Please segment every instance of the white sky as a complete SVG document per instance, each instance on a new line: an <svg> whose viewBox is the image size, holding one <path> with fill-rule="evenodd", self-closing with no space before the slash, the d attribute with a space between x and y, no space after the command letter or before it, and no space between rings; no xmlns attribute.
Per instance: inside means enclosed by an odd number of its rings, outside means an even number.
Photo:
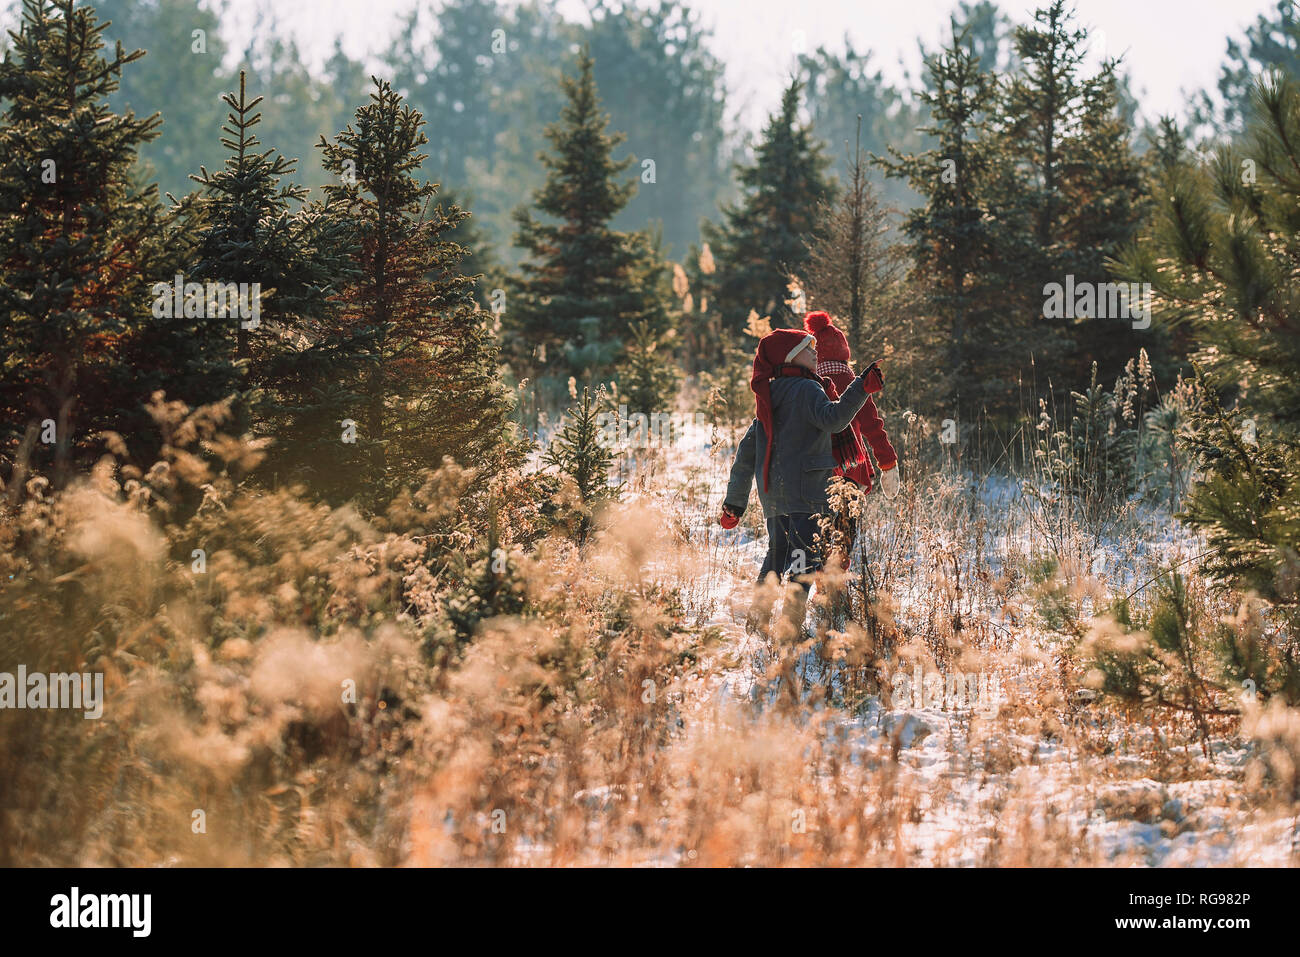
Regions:
<svg viewBox="0 0 1300 957"><path fill-rule="evenodd" d="M956 0L697 0L692 4L713 31L713 49L727 66L733 109L743 109L742 122L753 129L776 104L799 43L811 50L822 44L838 49L847 31L857 49L872 49L877 64L892 80L901 81L905 70L919 74L918 36L933 49L944 32ZM1237 37L1261 13L1273 6L1273 0L1076 0L1079 22L1101 32L1110 54L1122 53L1138 100L1146 116L1182 112L1185 91L1214 87L1229 36ZM329 54L335 34L342 34L344 47L353 57L365 57L385 47L402 14L415 0L272 0L281 22L297 37L306 55L317 63ZM257 0L227 0L236 29L249 30ZM1025 22L1036 4L1030 0L1002 0L1001 8L1017 22ZM560 10L573 20L586 18L583 0L560 0ZM242 46L243 35L229 38Z"/></svg>

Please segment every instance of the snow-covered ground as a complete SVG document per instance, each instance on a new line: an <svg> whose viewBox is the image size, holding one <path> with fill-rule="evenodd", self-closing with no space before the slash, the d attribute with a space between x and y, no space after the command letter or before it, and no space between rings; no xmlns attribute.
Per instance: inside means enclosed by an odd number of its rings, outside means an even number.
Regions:
<svg viewBox="0 0 1300 957"><path fill-rule="evenodd" d="M1191 735L1175 738L1141 716L1125 717L1093 700L1072 709L1063 733L1060 706L1053 721L1041 720L1053 704L1040 691L1052 682L1058 639L1034 623L1033 609L1016 595L996 604L972 588L957 597L963 612L1005 638L981 650L1000 692L994 705L975 708L914 707L918 699L886 707L877 693L857 701L851 709L821 703L810 687L835 678L802 666L809 720L816 711L823 740L834 739L844 758L860 767L863 781L888 766L895 791L915 795L897 842L905 864L970 866L990 862L989 848L1012 832L1055 845L1055 849L1025 863L1097 863L1146 866L1286 865L1300 860L1300 821L1255 805L1248 797L1246 779L1253 748L1232 732L1214 739L1207 757ZM638 495L682 519L698 557L689 570L658 569L686 583L702 629L716 629L724 637L683 685L681 707L685 722L756 728L775 690L764 669L773 652L768 637L747 633L744 621L765 543L746 522L729 532L714 523L731 459L730 449L713 449L708 429L688 430L680 442L651 459L624 462L624 477L641 477ZM1147 508L1127 524L1128 531L1103 539L1086 559L1085 573L1110 594L1140 587L1153 562L1193 557L1200 544L1163 511ZM1035 551L1034 532L1025 512L1029 506L1016 480L975 476L954 476L950 486L965 493L973 520L984 522L983 565L991 577ZM955 539L923 541L905 536L889 591L896 603L899 629L921 644L936 599L930 559L937 547L957 548L957 564L969 572L975 543ZM871 495L865 516L877 532L899 522L900 503Z"/></svg>

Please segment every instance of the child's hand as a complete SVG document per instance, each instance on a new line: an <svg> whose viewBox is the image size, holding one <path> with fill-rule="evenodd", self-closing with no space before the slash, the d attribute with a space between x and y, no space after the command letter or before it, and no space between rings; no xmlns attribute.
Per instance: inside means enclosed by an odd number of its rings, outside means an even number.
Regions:
<svg viewBox="0 0 1300 957"><path fill-rule="evenodd" d="M881 472L881 489L883 494L888 498L893 498L898 494L900 486L900 481L898 475L897 463Z"/></svg>
<svg viewBox="0 0 1300 957"><path fill-rule="evenodd" d="M881 391L884 383L883 373L881 371L877 362L873 362L862 374L863 383L865 390L869 395Z"/></svg>

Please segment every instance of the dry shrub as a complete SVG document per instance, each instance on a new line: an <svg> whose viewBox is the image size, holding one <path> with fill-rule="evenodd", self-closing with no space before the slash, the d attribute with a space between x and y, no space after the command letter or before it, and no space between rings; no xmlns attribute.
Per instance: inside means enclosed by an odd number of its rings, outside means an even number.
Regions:
<svg viewBox="0 0 1300 957"><path fill-rule="evenodd" d="M0 713L0 864L227 865L671 864L676 865L1079 865L1110 861L1089 820L1110 807L1109 823L1137 827L1166 813L1129 800L1132 780L1184 781L1210 772L1186 744L1195 728L1084 696L1087 673L1074 640L1106 593L1066 546L1050 571L1031 562L1043 545L1016 515L987 509L952 475L905 474L904 495L886 510L877 496L853 502L863 521L858 555L847 572L835 562L823 572L805 617L800 593L770 582L753 590L749 629L709 617L735 571L698 521L717 504L649 489L613 507L581 548L565 526L565 490L547 477L510 468L485 476L446 462L377 514L319 504L298 488L263 489L248 478L261 452L256 443L223 434L227 408L194 410L158 399L153 410L166 439L160 463L142 472L109 455L80 486L53 494L40 477L28 480L0 517L0 667L104 672L108 702L98 722L64 710ZM1256 752L1243 791L1280 814L1295 809L1300 748L1295 711L1272 706L1248 717L1246 733ZM993 713L970 714L890 702L887 676L918 664L928 673L997 673L1008 694ZM1137 639L1095 622L1093 644Z"/></svg>

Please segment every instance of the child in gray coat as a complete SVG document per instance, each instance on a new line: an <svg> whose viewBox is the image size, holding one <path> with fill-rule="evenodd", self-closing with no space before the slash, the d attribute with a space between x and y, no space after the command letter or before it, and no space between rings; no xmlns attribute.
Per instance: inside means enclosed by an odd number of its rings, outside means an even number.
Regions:
<svg viewBox="0 0 1300 957"><path fill-rule="evenodd" d="M768 552L759 575L760 583L770 572L795 578L807 594L810 584L801 576L821 569L823 560L814 544L819 516L828 511L828 483L838 464L832 450L832 436L848 427L871 393L880 391L884 379L875 365L854 379L837 400L830 399L825 383L816 374L816 339L804 330L779 329L762 338L757 349L751 381L756 401L756 417L738 447L719 522L725 527L734 527L746 508L755 478L769 537Z"/></svg>

